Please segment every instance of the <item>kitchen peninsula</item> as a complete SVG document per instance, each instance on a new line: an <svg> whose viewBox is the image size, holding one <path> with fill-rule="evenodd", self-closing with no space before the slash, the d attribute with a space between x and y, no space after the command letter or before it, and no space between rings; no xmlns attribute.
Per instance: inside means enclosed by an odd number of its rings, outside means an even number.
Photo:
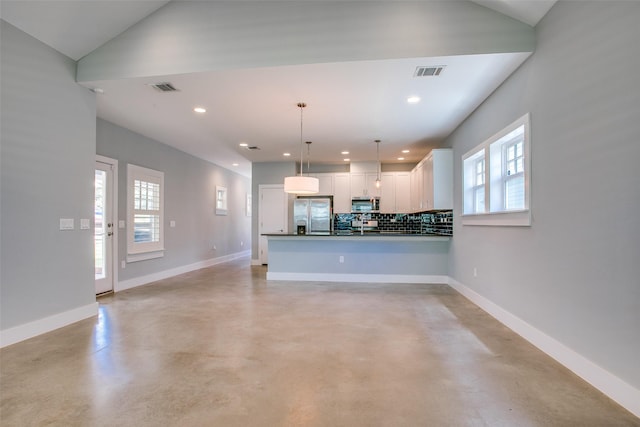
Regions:
<svg viewBox="0 0 640 427"><path fill-rule="evenodd" d="M446 283L448 267L449 236L417 234L383 233L355 233L351 235L327 234L304 235L282 234L267 234L269 249L267 280L289 280L322 281L401 283Z"/></svg>

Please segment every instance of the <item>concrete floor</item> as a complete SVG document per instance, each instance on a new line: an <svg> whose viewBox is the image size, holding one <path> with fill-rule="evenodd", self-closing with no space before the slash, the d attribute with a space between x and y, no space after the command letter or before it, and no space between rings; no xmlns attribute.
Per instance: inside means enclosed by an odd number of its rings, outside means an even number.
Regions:
<svg viewBox="0 0 640 427"><path fill-rule="evenodd" d="M265 282L265 267L249 267L247 259L201 270L99 299L101 315L0 350L0 381L1 402L0 423L4 426L529 426L639 426L640 421L446 286L437 285Z"/></svg>

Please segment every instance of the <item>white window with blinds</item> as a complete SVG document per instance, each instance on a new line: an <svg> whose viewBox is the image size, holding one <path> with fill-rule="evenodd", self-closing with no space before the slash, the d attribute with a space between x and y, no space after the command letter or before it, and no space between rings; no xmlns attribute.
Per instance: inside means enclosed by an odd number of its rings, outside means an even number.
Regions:
<svg viewBox="0 0 640 427"><path fill-rule="evenodd" d="M164 208L163 194L164 186L164 173L162 172L130 164L127 167L127 215L128 219L127 238L127 262L132 262L161 257L163 256L164 246L163 238Z"/></svg>
<svg viewBox="0 0 640 427"><path fill-rule="evenodd" d="M531 225L530 204L530 122L529 113L522 117L463 156L463 224L472 225L503 225L526 226Z"/></svg>
<svg viewBox="0 0 640 427"><path fill-rule="evenodd" d="M485 212L485 200L486 196L485 177L485 153L483 149L480 149L470 155L463 160L464 186L464 191L463 212L466 214L477 214Z"/></svg>

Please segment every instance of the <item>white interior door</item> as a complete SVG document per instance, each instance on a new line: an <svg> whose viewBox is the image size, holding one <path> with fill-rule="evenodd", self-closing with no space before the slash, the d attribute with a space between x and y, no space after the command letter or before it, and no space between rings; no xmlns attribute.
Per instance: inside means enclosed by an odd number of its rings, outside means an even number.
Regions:
<svg viewBox="0 0 640 427"><path fill-rule="evenodd" d="M115 232L114 215L114 205L115 201L114 194L114 164L97 160L95 168L94 239L95 253L94 251L95 265L95 290L97 294L113 291L114 287L114 236Z"/></svg>
<svg viewBox="0 0 640 427"><path fill-rule="evenodd" d="M259 258L261 264L268 264L268 243L267 238L262 234L284 234L288 232L288 195L284 191L284 185L259 185Z"/></svg>

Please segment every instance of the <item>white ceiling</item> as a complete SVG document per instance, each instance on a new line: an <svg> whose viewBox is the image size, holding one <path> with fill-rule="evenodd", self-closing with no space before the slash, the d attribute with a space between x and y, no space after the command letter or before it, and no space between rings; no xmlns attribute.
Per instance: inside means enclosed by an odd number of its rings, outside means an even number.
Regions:
<svg viewBox="0 0 640 427"><path fill-rule="evenodd" d="M340 151L349 150L352 161L375 160L375 139L382 139L380 149L383 162L396 162L402 148L411 150L404 161L415 162L425 155L429 149L443 139L527 58L526 52L370 61L346 62L233 70L133 79L113 80L98 82L104 94L97 96L98 116L112 122L248 176L252 161L284 161L283 152L291 152L293 159L299 159L300 115L296 102L303 101L309 105L304 112L305 139L312 139L311 161L327 163L343 162ZM0 17L73 59L81 58L166 4L166 0L123 1L103 0L2 0L0 8ZM536 25L556 0L475 0L475 2L532 25ZM440 77L413 78L415 66L447 65ZM168 79L180 92L160 93L146 84ZM419 94L423 101L415 105L406 104L406 97ZM259 146L260 150L251 151L238 147L240 141ZM203 104L209 112L203 115L193 114L192 107Z"/></svg>

